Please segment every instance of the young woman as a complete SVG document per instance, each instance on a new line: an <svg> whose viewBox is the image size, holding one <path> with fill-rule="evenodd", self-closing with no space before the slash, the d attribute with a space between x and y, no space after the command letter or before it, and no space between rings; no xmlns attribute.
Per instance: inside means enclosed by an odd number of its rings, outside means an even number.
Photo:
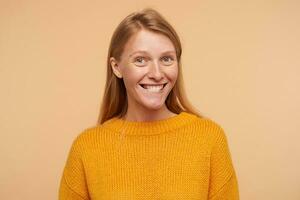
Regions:
<svg viewBox="0 0 300 200"><path fill-rule="evenodd" d="M238 184L225 133L220 125L213 121L200 115L188 102L183 89L183 82L181 70L181 44L178 36L175 31L162 15L153 9L148 8L141 11L130 14L119 24L112 37L108 53L107 66L107 76L104 95L100 112L98 125L86 129L74 139L61 179L59 191L59 199L86 200L102 200L116 199L121 200L148 199L173 200L177 199L212 200L239 200Z"/></svg>

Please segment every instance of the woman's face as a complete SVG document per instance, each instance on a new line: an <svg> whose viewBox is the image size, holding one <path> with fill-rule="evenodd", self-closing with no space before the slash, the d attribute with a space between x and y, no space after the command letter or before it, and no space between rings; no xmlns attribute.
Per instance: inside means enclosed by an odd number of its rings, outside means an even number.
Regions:
<svg viewBox="0 0 300 200"><path fill-rule="evenodd" d="M161 34L151 32L146 30L142 30L132 36L126 44L120 61L118 62L113 58L111 58L111 65L115 74L120 78L122 77L126 88L128 100L128 108L135 109L143 108L144 109L157 110L163 107L169 93L173 87L177 79L178 71L178 65L176 57L176 52L174 46L169 38Z"/></svg>

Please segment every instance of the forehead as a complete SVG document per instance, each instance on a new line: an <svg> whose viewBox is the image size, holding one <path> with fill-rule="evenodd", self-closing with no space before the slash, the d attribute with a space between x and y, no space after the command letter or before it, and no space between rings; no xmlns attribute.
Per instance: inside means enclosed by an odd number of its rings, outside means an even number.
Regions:
<svg viewBox="0 0 300 200"><path fill-rule="evenodd" d="M141 30L134 35L130 38L125 46L124 50L124 54L130 55L136 51L145 51L151 54L158 54L161 52L171 51L175 51L175 48L171 40L166 36L162 34L152 32L143 30Z"/></svg>

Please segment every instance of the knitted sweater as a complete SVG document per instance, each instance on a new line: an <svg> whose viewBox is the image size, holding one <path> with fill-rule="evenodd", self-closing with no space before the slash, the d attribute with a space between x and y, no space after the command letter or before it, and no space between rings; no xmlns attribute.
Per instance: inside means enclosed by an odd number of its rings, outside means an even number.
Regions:
<svg viewBox="0 0 300 200"><path fill-rule="evenodd" d="M127 121L115 117L100 125L84 129L74 140L70 149L60 182L59 195L59 200L180 200L239 200L238 184L225 133L220 125L209 119L201 118L186 112L182 112L177 115L166 119L148 122Z"/></svg>

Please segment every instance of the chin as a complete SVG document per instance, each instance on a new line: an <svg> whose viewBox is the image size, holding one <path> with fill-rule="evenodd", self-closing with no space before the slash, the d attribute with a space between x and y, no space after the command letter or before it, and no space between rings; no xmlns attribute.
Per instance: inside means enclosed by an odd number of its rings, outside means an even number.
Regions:
<svg viewBox="0 0 300 200"><path fill-rule="evenodd" d="M159 110L164 106L165 102L163 101L161 102L141 102L141 105L144 105L142 106L150 110Z"/></svg>

